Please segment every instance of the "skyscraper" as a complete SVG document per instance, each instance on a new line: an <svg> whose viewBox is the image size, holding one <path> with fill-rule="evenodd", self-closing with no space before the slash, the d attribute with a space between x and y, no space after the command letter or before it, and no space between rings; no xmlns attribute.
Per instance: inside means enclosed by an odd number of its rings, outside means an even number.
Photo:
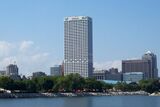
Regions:
<svg viewBox="0 0 160 107"><path fill-rule="evenodd" d="M77 73L81 75L83 77L91 77L93 69L93 64L92 39L92 20L90 17L84 16L74 16L70 17L66 17L64 20L64 75L67 75L71 73Z"/></svg>
<svg viewBox="0 0 160 107"><path fill-rule="evenodd" d="M153 53L149 51L145 53L142 57L143 60L147 60L150 61L151 65L150 64L151 72L149 72L150 78L158 78L158 74L157 61L157 56Z"/></svg>

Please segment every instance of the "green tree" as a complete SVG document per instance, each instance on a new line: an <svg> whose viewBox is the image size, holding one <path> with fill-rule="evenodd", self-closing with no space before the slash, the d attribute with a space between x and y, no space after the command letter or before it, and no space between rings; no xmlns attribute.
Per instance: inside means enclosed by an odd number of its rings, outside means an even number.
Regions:
<svg viewBox="0 0 160 107"><path fill-rule="evenodd" d="M36 83L31 80L27 80L25 81L26 87L26 91L32 93L38 92L37 88Z"/></svg>
<svg viewBox="0 0 160 107"><path fill-rule="evenodd" d="M0 77L0 87L8 90L14 90L15 86L15 84L13 80L8 77Z"/></svg>
<svg viewBox="0 0 160 107"><path fill-rule="evenodd" d="M127 85L127 91L136 91L140 90L140 86L135 82L133 82L128 84Z"/></svg>
<svg viewBox="0 0 160 107"><path fill-rule="evenodd" d="M152 93L158 91L159 91L160 87L160 83L159 80L155 80L151 79L149 80L141 80L139 83L140 88L141 86L141 90L143 90L147 92Z"/></svg>
<svg viewBox="0 0 160 107"><path fill-rule="evenodd" d="M127 87L127 83L123 82L119 82L114 86L116 90L127 91L128 85Z"/></svg>

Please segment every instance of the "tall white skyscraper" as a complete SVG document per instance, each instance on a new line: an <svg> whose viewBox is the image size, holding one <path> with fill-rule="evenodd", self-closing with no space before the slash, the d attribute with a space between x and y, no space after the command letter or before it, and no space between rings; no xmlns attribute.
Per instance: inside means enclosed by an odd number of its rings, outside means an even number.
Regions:
<svg viewBox="0 0 160 107"><path fill-rule="evenodd" d="M66 17L64 20L64 75L67 75L71 73L77 73L81 75L83 77L90 77L92 76L93 68L93 59L92 42L92 20L90 17L84 16L73 16L71 17Z"/></svg>

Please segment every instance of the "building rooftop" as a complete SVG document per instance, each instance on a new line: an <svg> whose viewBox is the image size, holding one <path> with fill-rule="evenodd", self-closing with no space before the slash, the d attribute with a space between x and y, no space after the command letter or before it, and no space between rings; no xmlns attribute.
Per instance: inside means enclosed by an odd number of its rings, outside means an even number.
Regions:
<svg viewBox="0 0 160 107"><path fill-rule="evenodd" d="M143 76L143 72L128 72L124 74L132 74L130 75L135 74L133 75L137 74L136 75L142 74Z"/></svg>
<svg viewBox="0 0 160 107"><path fill-rule="evenodd" d="M92 20L92 18L88 16L68 16L70 17L65 17L64 20L65 21L78 20L89 20L87 19Z"/></svg>
<svg viewBox="0 0 160 107"><path fill-rule="evenodd" d="M147 51L146 54L152 54L152 52L151 51Z"/></svg>
<svg viewBox="0 0 160 107"><path fill-rule="evenodd" d="M137 59L133 60L122 60L122 63L125 63L123 62L128 63L132 63L137 62L135 63L141 62L139 63L144 62L149 62L147 60Z"/></svg>

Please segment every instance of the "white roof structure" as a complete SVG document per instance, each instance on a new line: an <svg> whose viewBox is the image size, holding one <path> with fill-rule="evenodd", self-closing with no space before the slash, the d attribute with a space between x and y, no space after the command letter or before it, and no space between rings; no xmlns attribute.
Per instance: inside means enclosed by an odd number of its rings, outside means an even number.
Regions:
<svg viewBox="0 0 160 107"><path fill-rule="evenodd" d="M146 54L152 54L152 52L151 51L147 51Z"/></svg>

